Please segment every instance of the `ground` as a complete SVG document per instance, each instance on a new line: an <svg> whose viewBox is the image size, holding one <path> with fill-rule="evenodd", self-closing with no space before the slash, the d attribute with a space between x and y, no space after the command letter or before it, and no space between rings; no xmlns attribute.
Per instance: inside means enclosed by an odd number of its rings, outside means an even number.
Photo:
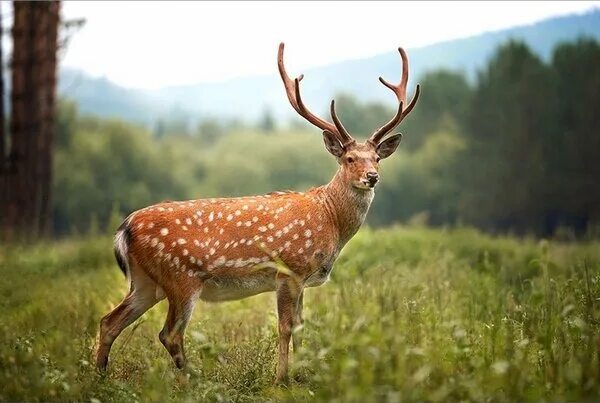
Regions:
<svg viewBox="0 0 600 403"><path fill-rule="evenodd" d="M98 237L31 246L0 246L0 401L74 400L79 401L234 401L327 400L350 401L429 401L600 400L600 241L565 243L525 238L491 237L470 229L437 230L398 227L384 230L362 229L342 252L329 283L305 292L305 348L292 355L291 380L286 386L273 386L277 339L274 294L265 294L240 301L218 304L198 303L186 339L188 367L177 371L157 337L167 310L164 301L123 332L113 347L108 374L102 375L94 369L93 358L99 319L121 300L127 289L126 281L113 260L110 237Z"/></svg>

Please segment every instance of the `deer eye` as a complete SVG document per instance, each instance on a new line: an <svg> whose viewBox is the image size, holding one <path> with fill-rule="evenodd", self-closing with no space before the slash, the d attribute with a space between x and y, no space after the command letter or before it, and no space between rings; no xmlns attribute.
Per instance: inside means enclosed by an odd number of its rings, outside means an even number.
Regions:
<svg viewBox="0 0 600 403"><path fill-rule="evenodd" d="M353 163L354 161L355 160L351 157L347 157L347 162L349 163Z"/></svg>
<svg viewBox="0 0 600 403"><path fill-rule="evenodd" d="M376 162L380 162L381 158L379 157L377 157L376 160Z"/></svg>

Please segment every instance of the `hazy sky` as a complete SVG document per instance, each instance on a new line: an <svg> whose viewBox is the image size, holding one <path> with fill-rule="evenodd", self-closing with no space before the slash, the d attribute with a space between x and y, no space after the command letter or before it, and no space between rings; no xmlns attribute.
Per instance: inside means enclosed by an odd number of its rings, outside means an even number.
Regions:
<svg viewBox="0 0 600 403"><path fill-rule="evenodd" d="M103 76L126 87L155 88L162 86L224 80L232 77L275 72L277 46L280 41L286 41L286 60L293 75L306 68L346 59L366 57L385 52L393 52L398 45L409 48L533 22L556 15L585 11L600 6L600 2L444 2L251 2L66 2L62 8L63 18L86 18L86 24L72 39L62 61L62 65L80 68L95 76Z"/></svg>

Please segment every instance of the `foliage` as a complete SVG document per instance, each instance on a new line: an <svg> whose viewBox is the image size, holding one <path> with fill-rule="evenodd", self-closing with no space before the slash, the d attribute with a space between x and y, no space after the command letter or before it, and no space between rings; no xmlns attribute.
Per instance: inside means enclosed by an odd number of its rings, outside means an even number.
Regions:
<svg viewBox="0 0 600 403"><path fill-rule="evenodd" d="M0 248L0 294L0 401L237 401L322 400L351 401L522 401L527 400L592 401L600 399L600 310L600 245L596 242L574 244L503 237L497 239L466 228L446 231L398 227L385 230L362 230L341 254L330 283L308 291L305 300L305 346L292 356L292 381L285 387L273 387L277 335L273 294L265 294L242 301L219 304L199 303L187 334L188 368L176 371L157 336L167 311L163 302L126 330L115 343L108 373L102 377L92 367L99 319L125 294L127 283L113 261L110 238L86 238L24 247L14 246Z"/></svg>
<svg viewBox="0 0 600 403"><path fill-rule="evenodd" d="M489 230L550 235L558 232L593 236L600 227L600 187L596 185L600 172L600 119L597 111L600 107L600 44L591 38L556 46L551 62L545 62L522 43L511 41L499 48L473 84L469 84L461 73L446 71L430 72L418 80L423 88L419 103L400 128L404 134L401 147L396 154L382 163L382 178L369 219L371 225L384 225L416 219L434 225L453 225L464 223ZM248 127L235 120L221 121L206 117L192 134L175 123L162 122L152 135L142 128L118 121L107 121L79 115L74 104L62 103L57 122L54 192L55 232L62 234L72 231L85 232L91 221L104 230L113 204L117 203L124 217L134 210L162 200L258 194L283 189L302 190L327 183L335 171L336 161L324 151L320 131L306 125L284 130L274 125L270 110L265 109L263 119L258 126ZM362 103L348 95L341 94L337 99L338 112L350 132L362 139L394 115L393 109L378 103Z"/></svg>

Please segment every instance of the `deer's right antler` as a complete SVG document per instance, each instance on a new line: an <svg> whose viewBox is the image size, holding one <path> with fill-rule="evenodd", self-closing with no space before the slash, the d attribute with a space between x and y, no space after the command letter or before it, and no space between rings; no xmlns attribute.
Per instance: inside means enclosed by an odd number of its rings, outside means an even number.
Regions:
<svg viewBox="0 0 600 403"><path fill-rule="evenodd" d="M302 100L300 93L300 82L304 76L302 75L293 80L288 75L285 69L283 58L284 52L284 42L279 44L278 59L278 67L280 75L284 84L289 102L298 114L314 125L323 130L327 130L335 135L343 146L345 146L355 141L350 135L341 123L336 114L335 109L334 100L331 104L331 112L334 123L328 122L315 115L307 109Z"/></svg>

